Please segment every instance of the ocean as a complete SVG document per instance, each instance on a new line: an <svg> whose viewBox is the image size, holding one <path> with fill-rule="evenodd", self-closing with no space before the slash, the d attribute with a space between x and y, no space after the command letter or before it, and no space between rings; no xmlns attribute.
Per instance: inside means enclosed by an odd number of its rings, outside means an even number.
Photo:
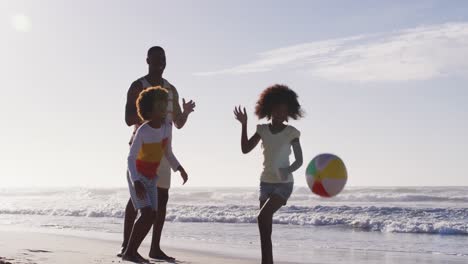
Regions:
<svg viewBox="0 0 468 264"><path fill-rule="evenodd" d="M307 263L313 256L309 249L344 249L364 251L379 251L450 255L468 259L468 187L348 187L335 198L323 198L313 195L307 187L296 187L287 205L280 209L274 216L273 239L275 254L288 261ZM259 205L257 188L201 188L190 187L171 189L163 241L172 246L232 254L239 252L248 256L258 256L260 251L256 217ZM69 188L65 189L0 189L0 226L12 228L25 228L36 229L46 232L71 232L92 236L100 236L121 240L124 211L129 196L126 188L105 189Z"/></svg>

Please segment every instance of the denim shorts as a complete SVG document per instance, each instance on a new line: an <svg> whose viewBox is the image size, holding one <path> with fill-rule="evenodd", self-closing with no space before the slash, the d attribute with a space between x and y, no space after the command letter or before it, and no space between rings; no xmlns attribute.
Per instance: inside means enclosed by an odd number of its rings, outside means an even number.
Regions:
<svg viewBox="0 0 468 264"><path fill-rule="evenodd" d="M265 201L270 198L273 194L277 195L284 199L284 205L286 205L287 201L291 195L293 190L294 182L278 183L274 183L260 182L260 191L259 200L261 201Z"/></svg>

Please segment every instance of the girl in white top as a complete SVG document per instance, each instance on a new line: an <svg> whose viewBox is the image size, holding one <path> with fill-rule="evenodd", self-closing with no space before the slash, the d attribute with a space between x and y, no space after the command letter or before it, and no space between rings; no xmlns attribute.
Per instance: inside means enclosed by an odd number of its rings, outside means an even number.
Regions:
<svg viewBox="0 0 468 264"><path fill-rule="evenodd" d="M132 227L132 231L126 248L122 255L122 259L125 260L140 263L150 263L138 253L138 249L144 239L148 233L154 221L158 207L158 192L156 184L156 180L158 176L158 169L163 157L165 155L174 171L179 171L185 183L188 178L187 173L177 160L173 153L171 148L172 134L172 124L165 119L167 115L168 91L160 87L153 87L145 89L141 92L136 102L138 114L145 123L138 128L131 146L128 158L128 179L130 195L135 208L139 210L140 215Z"/></svg>
<svg viewBox="0 0 468 264"><path fill-rule="evenodd" d="M242 125L241 148L244 154L248 153L257 146L262 139L263 153L264 157L263 168L260 179L260 211L258 217L258 223L261 241L262 260L262 264L272 264L273 260L271 236L272 230L272 222L273 214L285 204L292 193L294 181L292 173L298 169L303 163L302 152L299 140L300 132L292 126L285 124L289 118L297 119L303 116L303 112L297 99L298 97L295 92L286 86L277 84L268 88L262 92L256 106L255 112L259 119L266 118L272 122L266 124L262 124L257 126L256 132L249 140L247 134L247 114L245 108L242 110L240 106L235 108L234 113L236 118ZM290 165L289 157L292 147L295 157L295 161Z"/></svg>

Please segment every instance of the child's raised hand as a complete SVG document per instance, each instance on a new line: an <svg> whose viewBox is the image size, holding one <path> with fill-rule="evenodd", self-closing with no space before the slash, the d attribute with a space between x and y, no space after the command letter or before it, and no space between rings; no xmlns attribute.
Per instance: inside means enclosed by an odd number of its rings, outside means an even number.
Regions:
<svg viewBox="0 0 468 264"><path fill-rule="evenodd" d="M247 122L247 115L245 107L244 107L242 112L241 106L237 106L239 107L235 107L234 112L235 118L243 125L245 125Z"/></svg>

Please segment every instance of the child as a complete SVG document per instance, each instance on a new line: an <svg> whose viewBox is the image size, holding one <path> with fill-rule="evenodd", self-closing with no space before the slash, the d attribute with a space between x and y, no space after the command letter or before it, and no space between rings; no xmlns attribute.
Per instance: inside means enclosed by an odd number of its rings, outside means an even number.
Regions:
<svg viewBox="0 0 468 264"><path fill-rule="evenodd" d="M242 110L240 106L235 108L234 113L236 118L242 125L241 149L244 154L248 153L257 146L260 140L262 140L263 152L264 157L263 170L260 179L260 211L257 219L260 233L262 258L262 264L272 264L273 260L271 236L272 230L272 222L273 214L284 205L285 205L293 190L294 179L292 173L298 169L303 163L302 152L299 140L300 132L292 126L284 124L290 118L297 119L303 116L303 113L297 99L297 94L286 86L277 84L268 88L262 92L256 106L255 112L259 119L267 118L272 123L257 125L257 131L249 140L247 134L247 114L245 108ZM292 147L296 160L290 166L289 157Z"/></svg>
<svg viewBox="0 0 468 264"><path fill-rule="evenodd" d="M167 159L171 167L175 171L180 171L182 177L185 183L188 177L186 172L176 159L172 152L171 146L172 136L172 124L165 118L167 114L168 94L168 90L158 87L151 87L142 91L137 100L137 108L139 117L145 121L137 130L132 144L128 158L128 167L129 175L128 180L130 193L132 202L135 208L140 211L140 216L134 224L126 250L122 256L123 259L135 262L148 262L137 251L140 245L146 236L155 219L158 201L156 180L157 182L157 171L164 154Z"/></svg>

